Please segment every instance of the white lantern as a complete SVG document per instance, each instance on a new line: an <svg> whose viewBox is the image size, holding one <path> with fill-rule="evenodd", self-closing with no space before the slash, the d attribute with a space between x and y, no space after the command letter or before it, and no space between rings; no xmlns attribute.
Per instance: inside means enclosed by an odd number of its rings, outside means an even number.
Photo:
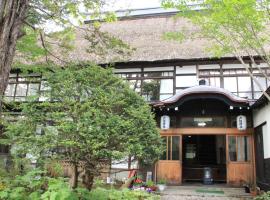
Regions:
<svg viewBox="0 0 270 200"><path fill-rule="evenodd" d="M166 115L162 115L164 116L161 116L161 122L160 126L162 130L166 130L170 128L170 117Z"/></svg>
<svg viewBox="0 0 270 200"><path fill-rule="evenodd" d="M237 129L242 131L247 129L247 121L246 116L242 115L238 115L240 116L237 116Z"/></svg>

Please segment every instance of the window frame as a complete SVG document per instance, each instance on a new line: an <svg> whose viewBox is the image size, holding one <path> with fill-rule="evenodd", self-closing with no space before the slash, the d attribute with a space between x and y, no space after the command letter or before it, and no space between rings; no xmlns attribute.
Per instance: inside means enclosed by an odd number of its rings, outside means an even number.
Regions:
<svg viewBox="0 0 270 200"><path fill-rule="evenodd" d="M243 163L251 163L252 161L252 144L251 137L252 139L251 135L228 135L227 138L227 149L228 157L227 159L229 163L234 163L238 164ZM248 160L246 161L238 161L239 156L238 155L239 152L238 151L239 147L238 138L242 138L240 137L246 137L247 139L247 144L249 145L247 149L248 149L249 152L247 152L247 157L249 154ZM230 157L230 149L229 147L230 137L235 137L236 157L236 161L232 161ZM242 153L244 153L243 151Z"/></svg>

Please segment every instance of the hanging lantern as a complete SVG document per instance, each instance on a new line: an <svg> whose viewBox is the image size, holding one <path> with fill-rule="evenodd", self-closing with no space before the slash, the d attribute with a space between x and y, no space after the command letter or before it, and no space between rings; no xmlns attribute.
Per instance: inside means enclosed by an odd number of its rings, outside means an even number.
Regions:
<svg viewBox="0 0 270 200"><path fill-rule="evenodd" d="M238 115L240 116L237 116L237 129L242 131L247 129L247 121L246 116L242 115Z"/></svg>
<svg viewBox="0 0 270 200"><path fill-rule="evenodd" d="M161 116L161 122L160 126L162 130L166 130L170 128L170 117L166 115L162 115L164 116Z"/></svg>

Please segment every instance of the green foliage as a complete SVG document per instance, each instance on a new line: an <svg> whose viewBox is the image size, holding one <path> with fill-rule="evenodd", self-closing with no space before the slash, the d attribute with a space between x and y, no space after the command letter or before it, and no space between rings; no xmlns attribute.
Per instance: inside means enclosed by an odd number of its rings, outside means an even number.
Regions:
<svg viewBox="0 0 270 200"><path fill-rule="evenodd" d="M259 196L254 198L254 200L270 200L270 192L267 192Z"/></svg>
<svg viewBox="0 0 270 200"><path fill-rule="evenodd" d="M127 189L125 190L106 190L101 188L97 188L90 193L90 199L97 200L117 200L121 199L130 200L156 200L160 199L160 197L156 195L152 195L147 193L143 191L132 191Z"/></svg>
<svg viewBox="0 0 270 200"><path fill-rule="evenodd" d="M149 187L151 187L155 185L153 181L149 180L146 182L146 186Z"/></svg>
<svg viewBox="0 0 270 200"><path fill-rule="evenodd" d="M78 196L74 191L69 188L68 184L61 179L50 179L48 183L48 187L46 192L41 195L41 199L47 200L45 199L54 200L79 200Z"/></svg>
<svg viewBox="0 0 270 200"><path fill-rule="evenodd" d="M39 170L33 170L21 176L19 175L13 178L9 178L5 177L6 178L2 179L2 183L5 185L5 189L1 190L0 191L0 199L7 200L5 199L12 200L24 200L29 199L34 200L39 198L42 192L42 186L44 186L46 182L47 178L42 176L44 172Z"/></svg>
<svg viewBox="0 0 270 200"><path fill-rule="evenodd" d="M76 33L79 32L87 38L89 42L88 48L85 48L86 52L90 52L95 55L104 56L110 50L118 56L129 55L131 48L125 43L118 38L100 30L101 22L111 23L118 20L114 12L108 12L104 13L102 9L108 2L101 0L63 0L59 1L41 0L32 0L28 3L24 2L22 6L28 7L26 14L26 19L21 28L23 30L17 44L17 55L15 58L15 65L23 64L44 63L46 64L51 63L64 65L67 61L66 56L67 53L74 49L74 42L76 38ZM89 23L87 26L83 26L85 20L93 20L93 23ZM92 45L98 42L98 45Z"/></svg>
<svg viewBox="0 0 270 200"><path fill-rule="evenodd" d="M265 55L264 49L264 45L269 42L269 35L266 30L266 26L269 21L270 17L268 10L269 6L269 1L243 0L225 0L221 1L211 0L203 0L205 1L195 0L191 1L185 0L177 1L179 0L162 0L164 8L178 8L181 12L177 15L188 19L199 28L197 34L198 37L204 37L212 40L213 44L211 49L216 56L221 56L230 53L236 56L244 54L248 55L252 54ZM196 5L201 9L199 11L190 5Z"/></svg>
<svg viewBox="0 0 270 200"><path fill-rule="evenodd" d="M166 180L162 179L158 181L157 184L162 184L162 185L167 183Z"/></svg>
<svg viewBox="0 0 270 200"><path fill-rule="evenodd" d="M38 45L38 38L39 36L37 31L34 31L34 30L27 27L25 29L25 34L22 38L18 40L16 47L16 48L19 52L25 56L25 59L33 60L37 60L39 58L43 56L45 56L45 52L44 47L43 49L41 45Z"/></svg>
<svg viewBox="0 0 270 200"><path fill-rule="evenodd" d="M101 179L96 178L94 181L95 188L96 187L101 187L105 185L103 184L105 184L103 180Z"/></svg>
<svg viewBox="0 0 270 200"><path fill-rule="evenodd" d="M108 190L100 188L98 188L92 191L82 188L77 188L74 190L70 189L70 188L65 180L61 178L52 178L46 177L42 171L35 170L30 172L23 176L18 176L14 179L6 181L6 186L4 190L0 190L0 199L3 200L80 200L117 200L121 199L130 200L156 200L160 199L159 196L149 194L145 192L141 191L119 190L112 189Z"/></svg>
<svg viewBox="0 0 270 200"><path fill-rule="evenodd" d="M83 161L88 169L94 174L98 174L100 170L99 165L105 160L120 159L131 155L145 163L151 163L157 159L161 152L161 139L157 129L154 117L147 103L122 80L114 75L111 69L106 69L96 66L68 66L63 69L57 69L52 73L47 73L47 86L50 88L45 95L47 99L43 102L38 103L33 100L21 105L22 115L16 122L8 123L5 134L6 142L17 147L12 149L13 155L23 155L28 153L36 157L39 163L44 159L50 156L54 156L63 159L76 163ZM37 127L39 130L37 135Z"/></svg>

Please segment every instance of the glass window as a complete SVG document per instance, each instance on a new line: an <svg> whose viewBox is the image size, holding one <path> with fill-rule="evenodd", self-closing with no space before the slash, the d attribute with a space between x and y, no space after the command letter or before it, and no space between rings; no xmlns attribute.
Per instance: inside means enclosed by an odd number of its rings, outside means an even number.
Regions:
<svg viewBox="0 0 270 200"><path fill-rule="evenodd" d="M148 101L152 101L161 100L171 97L173 94L173 79L159 79L161 80L155 79L146 79L143 81L142 90L142 94L144 98Z"/></svg>
<svg viewBox="0 0 270 200"><path fill-rule="evenodd" d="M229 157L230 161L237 161L236 152L236 137L234 136L229 136Z"/></svg>
<svg viewBox="0 0 270 200"><path fill-rule="evenodd" d="M179 154L180 150L179 148L180 140L179 136L172 136L172 160L179 160Z"/></svg>
<svg viewBox="0 0 270 200"><path fill-rule="evenodd" d="M189 87L198 85L198 81L196 76L194 75L192 76L176 76L176 87Z"/></svg>
<svg viewBox="0 0 270 200"><path fill-rule="evenodd" d="M164 148L165 146L165 151L164 149L162 156L161 154L160 160L167 160L167 137L162 137L162 144Z"/></svg>
<svg viewBox="0 0 270 200"><path fill-rule="evenodd" d="M237 78L235 77L224 77L224 88L232 92L237 92Z"/></svg>
<svg viewBox="0 0 270 200"><path fill-rule="evenodd" d="M181 66L176 67L176 74L196 74L196 70L197 72L196 67L195 65L190 65L192 66L185 66L179 67Z"/></svg>
<svg viewBox="0 0 270 200"><path fill-rule="evenodd" d="M164 147L166 147L166 151L164 152L160 158L162 160L179 160L180 158L180 136L165 136L167 137L162 137Z"/></svg>
<svg viewBox="0 0 270 200"><path fill-rule="evenodd" d="M151 77L149 78L154 77L160 77L173 76L173 72L147 72L149 73L144 73L144 77Z"/></svg>
<svg viewBox="0 0 270 200"><path fill-rule="evenodd" d="M128 82L130 86L131 89L137 92L140 92L141 90L141 80L128 80Z"/></svg>
<svg viewBox="0 0 270 200"><path fill-rule="evenodd" d="M172 152L171 147L171 137L172 136L168 137L167 144L167 160L171 160L171 150Z"/></svg>
<svg viewBox="0 0 270 200"><path fill-rule="evenodd" d="M27 84L17 84L16 92L16 96L22 96L20 97L25 96L26 96L27 90Z"/></svg>
<svg viewBox="0 0 270 200"><path fill-rule="evenodd" d="M199 69L211 69L209 70L216 69L220 69L220 65L216 64L210 64L208 65L199 65Z"/></svg>
<svg viewBox="0 0 270 200"><path fill-rule="evenodd" d="M160 93L167 94L165 93L169 94L167 93L173 93L173 79L161 79L160 82Z"/></svg>
<svg viewBox="0 0 270 200"><path fill-rule="evenodd" d="M239 161L246 162L250 160L250 149L249 140L247 136L241 136L243 137L238 137L237 140L237 144L238 142L237 147L238 147L237 150L237 161Z"/></svg>
<svg viewBox="0 0 270 200"><path fill-rule="evenodd" d="M251 91L251 78L249 77L238 77L238 91L241 92Z"/></svg>
<svg viewBox="0 0 270 200"><path fill-rule="evenodd" d="M7 89L6 87L5 95L11 97L9 96L14 96L16 84L8 84Z"/></svg>
<svg viewBox="0 0 270 200"><path fill-rule="evenodd" d="M28 96L37 95L39 90L39 84L36 84L30 83L28 87Z"/></svg>
<svg viewBox="0 0 270 200"><path fill-rule="evenodd" d="M147 79L143 81L142 90L142 94L145 99L145 100L150 101L159 100L160 83L160 81L159 80L151 79Z"/></svg>
<svg viewBox="0 0 270 200"><path fill-rule="evenodd" d="M267 89L267 85L266 78L264 77L257 76L256 78L258 81L261 87L265 90ZM253 80L254 91L261 91L260 87L259 87L255 81Z"/></svg>
<svg viewBox="0 0 270 200"><path fill-rule="evenodd" d="M230 161L232 161L245 162L250 161L250 140L248 136L229 136L229 155Z"/></svg>
<svg viewBox="0 0 270 200"><path fill-rule="evenodd" d="M213 77L208 80L210 80L209 85L210 83L210 86L220 87L220 77Z"/></svg>

